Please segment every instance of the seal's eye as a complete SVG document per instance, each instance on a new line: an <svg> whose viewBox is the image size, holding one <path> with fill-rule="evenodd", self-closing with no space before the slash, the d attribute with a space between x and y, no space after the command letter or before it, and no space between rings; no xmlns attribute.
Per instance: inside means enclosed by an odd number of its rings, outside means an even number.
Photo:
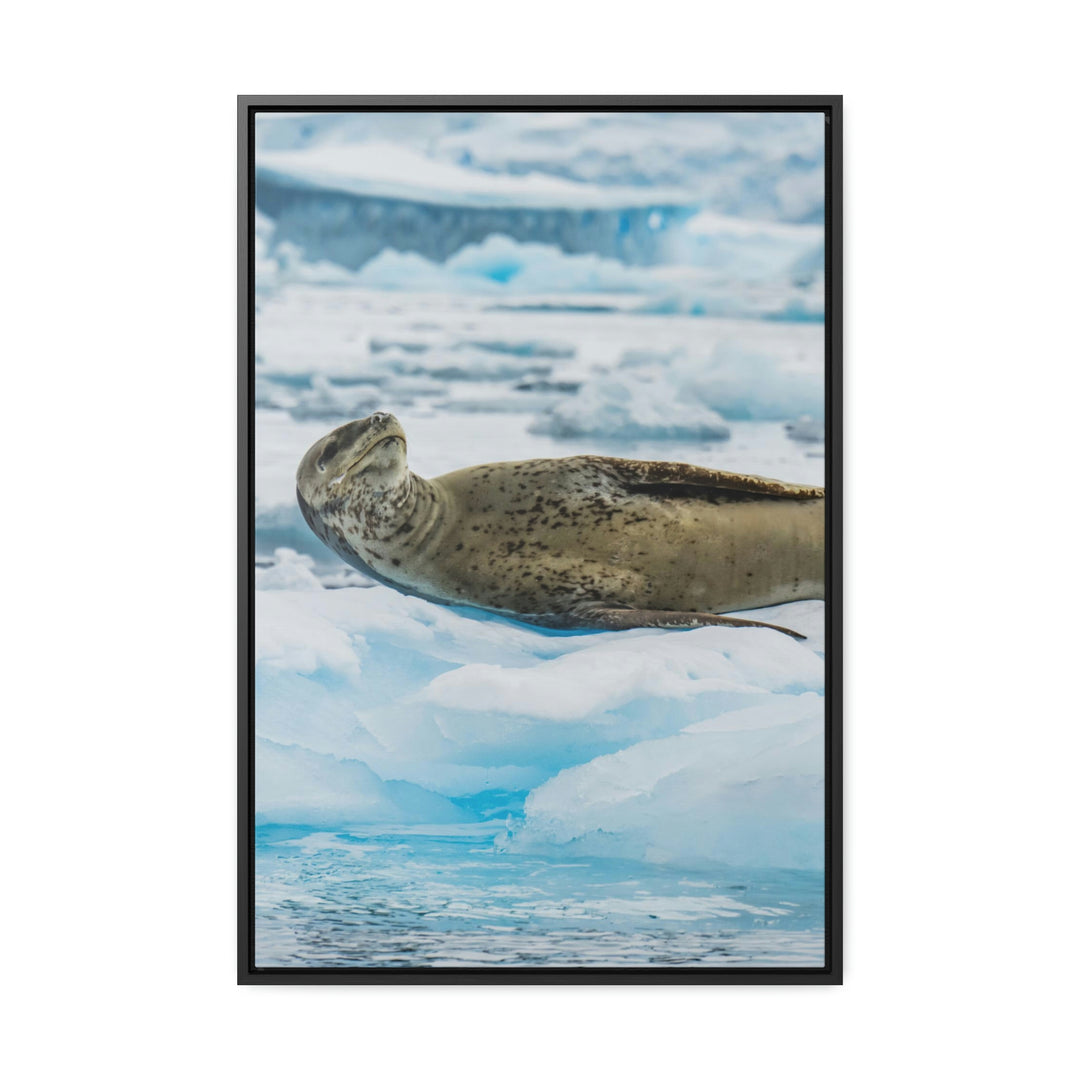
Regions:
<svg viewBox="0 0 1080 1080"><path fill-rule="evenodd" d="M316 466L319 472L326 472L327 462L335 456L339 448L339 444L337 439L332 439L325 447L316 464Z"/></svg>

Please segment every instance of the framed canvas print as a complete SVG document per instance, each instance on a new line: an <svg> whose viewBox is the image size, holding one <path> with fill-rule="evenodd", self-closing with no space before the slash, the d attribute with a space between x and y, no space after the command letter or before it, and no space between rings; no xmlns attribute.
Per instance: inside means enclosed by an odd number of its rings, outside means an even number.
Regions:
<svg viewBox="0 0 1080 1080"><path fill-rule="evenodd" d="M841 100L837 97L239 98L239 982L840 982Z"/></svg>

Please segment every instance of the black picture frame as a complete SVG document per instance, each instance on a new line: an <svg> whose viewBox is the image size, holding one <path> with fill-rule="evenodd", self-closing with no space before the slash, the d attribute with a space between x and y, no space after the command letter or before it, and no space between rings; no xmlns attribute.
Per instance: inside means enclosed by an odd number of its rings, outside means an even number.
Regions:
<svg viewBox="0 0 1080 1080"><path fill-rule="evenodd" d="M842 850L843 846L842 633L843 415L842 404L843 305L842 182L842 99L841 95L597 96L391 96L238 95L238 265L237 288L238 421L238 807L238 984L804 984L837 985L842 984ZM254 964L254 422L254 219L255 205L254 128L256 112L315 111L605 111L822 112L825 120L825 239L826 487L828 492L826 536L825 814L825 964L820 968L589 967L472 968L390 967L363 969L323 968L257 968Z"/></svg>

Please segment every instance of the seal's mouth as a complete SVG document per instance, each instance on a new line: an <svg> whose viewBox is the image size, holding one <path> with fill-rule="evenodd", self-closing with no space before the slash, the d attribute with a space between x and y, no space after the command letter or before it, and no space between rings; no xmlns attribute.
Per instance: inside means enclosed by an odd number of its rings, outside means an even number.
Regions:
<svg viewBox="0 0 1080 1080"><path fill-rule="evenodd" d="M404 449L406 444L403 434L391 432L383 435L365 448L341 473L330 480L330 486L336 486L343 482L350 473L370 456L372 452L385 443L395 440L399 441Z"/></svg>

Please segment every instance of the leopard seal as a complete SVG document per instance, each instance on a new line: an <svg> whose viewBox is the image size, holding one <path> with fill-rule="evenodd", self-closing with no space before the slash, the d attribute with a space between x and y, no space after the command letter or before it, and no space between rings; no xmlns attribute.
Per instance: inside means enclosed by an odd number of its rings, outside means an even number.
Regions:
<svg viewBox="0 0 1080 1080"><path fill-rule="evenodd" d="M297 472L297 500L308 526L343 561L399 591L442 604L467 605L555 629L624 629L637 627L764 626L800 638L794 630L721 614L825 596L825 490L685 464L629 460L591 455L482 464L426 480L407 468L405 434L395 416L380 411L341 426L316 442L304 455Z"/></svg>

